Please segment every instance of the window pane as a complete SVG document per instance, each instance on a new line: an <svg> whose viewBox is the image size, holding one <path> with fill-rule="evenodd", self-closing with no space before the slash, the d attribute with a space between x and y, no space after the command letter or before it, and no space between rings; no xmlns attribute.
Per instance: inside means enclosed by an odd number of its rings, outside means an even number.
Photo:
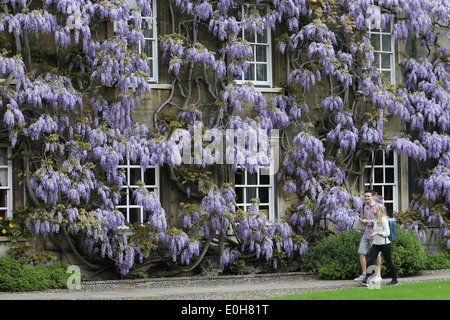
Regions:
<svg viewBox="0 0 450 320"><path fill-rule="evenodd" d="M374 176L375 180L374 182L377 183L382 183L384 182L383 175L383 169L381 168L376 168L374 169L375 171L375 178Z"/></svg>
<svg viewBox="0 0 450 320"><path fill-rule="evenodd" d="M244 40L245 40L251 43L255 43L255 33L253 31L246 29L244 32Z"/></svg>
<svg viewBox="0 0 450 320"><path fill-rule="evenodd" d="M143 52L144 53L148 56L146 57L152 58L153 56L153 41L149 40L146 40Z"/></svg>
<svg viewBox="0 0 450 320"><path fill-rule="evenodd" d="M267 30L263 30L263 34L259 34L257 35L257 39L258 43L262 43L267 44L268 42L268 35Z"/></svg>
<svg viewBox="0 0 450 320"><path fill-rule="evenodd" d="M257 193L256 195L257 188L253 187L250 187L246 188L246 203L251 203L253 198L257 198Z"/></svg>
<svg viewBox="0 0 450 320"><path fill-rule="evenodd" d="M375 165L383 165L384 152L380 151L377 151L379 152L376 152L375 163Z"/></svg>
<svg viewBox="0 0 450 320"><path fill-rule="evenodd" d="M389 200L393 200L393 186L387 186L389 185L385 186L384 187L384 199L388 201Z"/></svg>
<svg viewBox="0 0 450 320"><path fill-rule="evenodd" d="M266 46L256 46L256 61L261 62L267 62L267 53Z"/></svg>
<svg viewBox="0 0 450 320"><path fill-rule="evenodd" d="M130 185L137 185L137 182L140 181L141 181L141 169L139 168L131 168L130 171L130 177L129 182L130 180Z"/></svg>
<svg viewBox="0 0 450 320"><path fill-rule="evenodd" d="M154 59L149 59L149 77L152 78L154 77L154 73L153 69L154 69L153 65Z"/></svg>
<svg viewBox="0 0 450 320"><path fill-rule="evenodd" d="M232 10L232 15L238 22L242 21L242 7L240 6L234 7L233 5Z"/></svg>
<svg viewBox="0 0 450 320"><path fill-rule="evenodd" d="M260 184L263 185L269 185L270 183L270 176L266 174L260 174ZM260 173L261 171L263 169L260 169Z"/></svg>
<svg viewBox="0 0 450 320"><path fill-rule="evenodd" d="M371 34L371 40L372 46L373 46L375 51L379 51L380 49L380 36L377 34Z"/></svg>
<svg viewBox="0 0 450 320"><path fill-rule="evenodd" d="M236 187L235 189L236 197L236 202L239 203L243 203L244 201L244 192L243 194L244 188L240 188Z"/></svg>
<svg viewBox="0 0 450 320"><path fill-rule="evenodd" d="M394 168L386 168L385 171L385 182L388 183L394 183L395 179L394 181Z"/></svg>
<svg viewBox="0 0 450 320"><path fill-rule="evenodd" d="M145 17L142 21L142 26L144 38L153 38L153 29L152 20L150 19L145 19Z"/></svg>
<svg viewBox="0 0 450 320"><path fill-rule="evenodd" d="M144 180L145 185L154 185L156 184L155 177L155 169L151 168L147 169L145 172L144 178L145 176L145 182Z"/></svg>
<svg viewBox="0 0 450 320"><path fill-rule="evenodd" d="M389 71L383 71L382 73L384 77L387 81L392 82L391 76L391 72Z"/></svg>
<svg viewBox="0 0 450 320"><path fill-rule="evenodd" d="M251 173L247 172L247 185L256 185L258 183L257 180L257 173L255 172L256 173Z"/></svg>
<svg viewBox="0 0 450 320"><path fill-rule="evenodd" d="M7 186L8 186L8 169L6 168L2 168L4 169L0 169L0 186L4 187Z"/></svg>
<svg viewBox="0 0 450 320"><path fill-rule="evenodd" d="M391 44L392 44L391 40L391 36L389 35L382 35L382 51L391 51Z"/></svg>
<svg viewBox="0 0 450 320"><path fill-rule="evenodd" d="M253 80L255 80L254 71L254 64L250 64L248 68L246 73L245 74L245 80L255 81Z"/></svg>
<svg viewBox="0 0 450 320"><path fill-rule="evenodd" d="M374 61L373 63L374 67L378 69L380 66L380 61L379 63L380 57L380 55L375 53L374 56Z"/></svg>
<svg viewBox="0 0 450 320"><path fill-rule="evenodd" d="M391 203L384 203L385 207L387 211L387 213L391 218L393 214L393 204Z"/></svg>
<svg viewBox="0 0 450 320"><path fill-rule="evenodd" d="M143 214L143 219L142 217L143 221L141 222L145 223L148 222L150 213L149 211L144 211Z"/></svg>
<svg viewBox="0 0 450 320"><path fill-rule="evenodd" d="M384 69L390 69L391 67L391 55L389 54L383 54L385 53L381 54L381 67Z"/></svg>
<svg viewBox="0 0 450 320"><path fill-rule="evenodd" d="M385 165L394 165L394 156L392 152L390 153L385 155Z"/></svg>
<svg viewBox="0 0 450 320"><path fill-rule="evenodd" d="M381 186L373 186L373 190L377 193L377 196L381 197L383 195L382 190L383 192L383 187Z"/></svg>
<svg viewBox="0 0 450 320"><path fill-rule="evenodd" d="M118 211L120 211L126 220L127 218L128 220L127 209L125 208L118 208Z"/></svg>
<svg viewBox="0 0 450 320"><path fill-rule="evenodd" d="M243 178L243 174L245 174L241 171L243 170L237 170L235 173L235 183L236 185L240 185L244 184Z"/></svg>
<svg viewBox="0 0 450 320"><path fill-rule="evenodd" d="M7 148L1 147L0 148L0 165L7 165Z"/></svg>
<svg viewBox="0 0 450 320"><path fill-rule="evenodd" d="M387 23L384 30L383 31L387 33L392 33L393 27L393 23L391 22L389 23Z"/></svg>
<svg viewBox="0 0 450 320"><path fill-rule="evenodd" d="M263 203L269 203L269 188L267 187L265 188L259 188L259 198L262 204Z"/></svg>
<svg viewBox="0 0 450 320"><path fill-rule="evenodd" d="M132 224L136 222L141 222L141 208L130 208L129 211L129 219L128 221Z"/></svg>
<svg viewBox="0 0 450 320"><path fill-rule="evenodd" d="M267 79L267 65L263 64L258 64L257 67L257 81L266 81Z"/></svg>
<svg viewBox="0 0 450 320"><path fill-rule="evenodd" d="M133 197L133 189L128 189L128 205L132 205L134 204Z"/></svg>
<svg viewBox="0 0 450 320"><path fill-rule="evenodd" d="M368 159L368 164L372 164L373 159L374 155L374 152L370 152Z"/></svg>
<svg viewBox="0 0 450 320"><path fill-rule="evenodd" d="M127 197L128 191L128 189L125 189L121 191L121 198L119 204L121 205L125 205L129 204L127 202L128 195Z"/></svg>
<svg viewBox="0 0 450 320"><path fill-rule="evenodd" d="M370 184L371 180L371 168L365 168L364 179L364 183L366 184Z"/></svg>
<svg viewBox="0 0 450 320"><path fill-rule="evenodd" d="M269 208L270 207L261 205L260 207L259 205L259 212L266 215L266 218L269 219Z"/></svg>
<svg viewBox="0 0 450 320"><path fill-rule="evenodd" d="M8 191L6 190L0 190L0 207L3 208L7 208L8 206L7 199L7 195Z"/></svg>

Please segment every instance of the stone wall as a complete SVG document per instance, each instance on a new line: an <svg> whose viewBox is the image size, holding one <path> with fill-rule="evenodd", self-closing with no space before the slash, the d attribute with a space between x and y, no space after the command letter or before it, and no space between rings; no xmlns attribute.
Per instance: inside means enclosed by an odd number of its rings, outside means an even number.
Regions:
<svg viewBox="0 0 450 320"><path fill-rule="evenodd" d="M440 232L439 226L435 225L431 225L426 232L426 241L422 245L426 252L430 255L439 253L442 249L444 244L443 242L443 238Z"/></svg>
<svg viewBox="0 0 450 320"><path fill-rule="evenodd" d="M9 257L8 250L10 249L11 243L10 239L6 236L0 236L0 257ZM18 242L18 246L22 246L29 245L27 240L25 239L19 239Z"/></svg>

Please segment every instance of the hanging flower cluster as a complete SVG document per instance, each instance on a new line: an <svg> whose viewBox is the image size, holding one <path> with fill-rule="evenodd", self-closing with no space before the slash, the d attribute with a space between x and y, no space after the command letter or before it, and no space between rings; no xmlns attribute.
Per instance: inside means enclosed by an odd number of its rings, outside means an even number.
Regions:
<svg viewBox="0 0 450 320"><path fill-rule="evenodd" d="M204 224L200 229L207 238L211 232L216 232L225 235L230 226L231 215L235 214L234 200L236 195L233 189L229 186L222 189L215 187L208 192L203 199L201 205L204 210L207 217L211 224L210 226Z"/></svg>

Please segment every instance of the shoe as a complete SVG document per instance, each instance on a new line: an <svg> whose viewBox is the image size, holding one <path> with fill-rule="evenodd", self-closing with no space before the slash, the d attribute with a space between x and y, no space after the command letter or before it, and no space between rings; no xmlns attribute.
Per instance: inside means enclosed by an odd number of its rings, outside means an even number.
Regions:
<svg viewBox="0 0 450 320"><path fill-rule="evenodd" d="M366 277L366 275L362 275L358 277L353 280L359 282L365 279Z"/></svg>
<svg viewBox="0 0 450 320"><path fill-rule="evenodd" d="M396 279L391 279L393 280L386 285L398 285L398 280Z"/></svg>
<svg viewBox="0 0 450 320"><path fill-rule="evenodd" d="M366 277L363 278L365 279L358 281L358 282L366 286L369 286L368 282L368 278Z"/></svg>

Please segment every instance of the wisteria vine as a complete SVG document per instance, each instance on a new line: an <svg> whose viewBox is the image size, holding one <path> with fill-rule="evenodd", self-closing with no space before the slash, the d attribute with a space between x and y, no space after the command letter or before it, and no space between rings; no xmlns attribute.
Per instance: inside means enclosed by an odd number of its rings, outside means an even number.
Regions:
<svg viewBox="0 0 450 320"><path fill-rule="evenodd" d="M414 198L407 213L398 214L399 221L423 236L422 227L431 222L439 223L442 237L450 248L450 79L448 54L450 1L412 0L307 1L303 0L239 1L235 0L168 0L172 20L172 32L159 37L160 60L173 80L169 99L156 109L154 128L134 119L133 112L152 90L148 81L151 70L145 55L135 50L146 43L140 24L143 17L152 14L152 1L137 0L132 7L128 1L44 0L37 5L25 0L0 0L0 106L2 118L1 133L21 157L31 202L27 226L36 235L65 233L72 237L83 235L86 252L114 260L121 274L126 275L137 265L162 256L180 266L197 265L215 238L219 239L219 264L224 267L248 256L268 262L275 268L284 260L304 255L322 221L332 222L338 231L348 229L361 210L363 202L350 183L363 165L366 153L376 150L395 152L423 164L430 160L434 163L418 182L424 193ZM117 210L127 179L120 166L130 161L145 169L155 165L168 166L173 179L182 164L199 171L208 169L215 159L206 145L199 146L202 160L184 164L179 141L170 138L175 129L186 129L187 136L195 131L194 121L202 121L201 130L216 129L213 134L223 136L228 143L239 136L246 137L244 147L262 138L257 134L263 130L268 137L275 130L281 130L282 165L277 177L285 191L299 195L299 204L279 214L283 221L270 221L259 210L257 198L247 213L236 208L236 193L226 179L200 178L197 192L185 187L189 199L194 194L201 198L197 204L181 204L178 217L182 227L172 226L157 195L140 185L129 198L148 213L144 234L127 232L125 217ZM268 98L250 82L238 84L233 77L249 71L254 55L252 44L242 38L241 27L260 36L269 28L276 36L276 50L287 58L286 77L281 90ZM389 84L374 65L376 50L368 32L375 22L382 31L392 25L392 40L409 48L419 43L424 54L420 56L408 52L400 64L403 78L400 85ZM233 146L222 151L231 171L246 168L250 173L267 164L268 156L252 157ZM399 118L407 130L389 139L385 134L386 121L392 117ZM56 53L48 62L34 52L32 36ZM162 109L176 111L175 121L164 122ZM105 25L113 26L114 37L100 36ZM324 95L319 103L310 97L319 89ZM227 129L232 129L235 135L227 135Z"/></svg>

